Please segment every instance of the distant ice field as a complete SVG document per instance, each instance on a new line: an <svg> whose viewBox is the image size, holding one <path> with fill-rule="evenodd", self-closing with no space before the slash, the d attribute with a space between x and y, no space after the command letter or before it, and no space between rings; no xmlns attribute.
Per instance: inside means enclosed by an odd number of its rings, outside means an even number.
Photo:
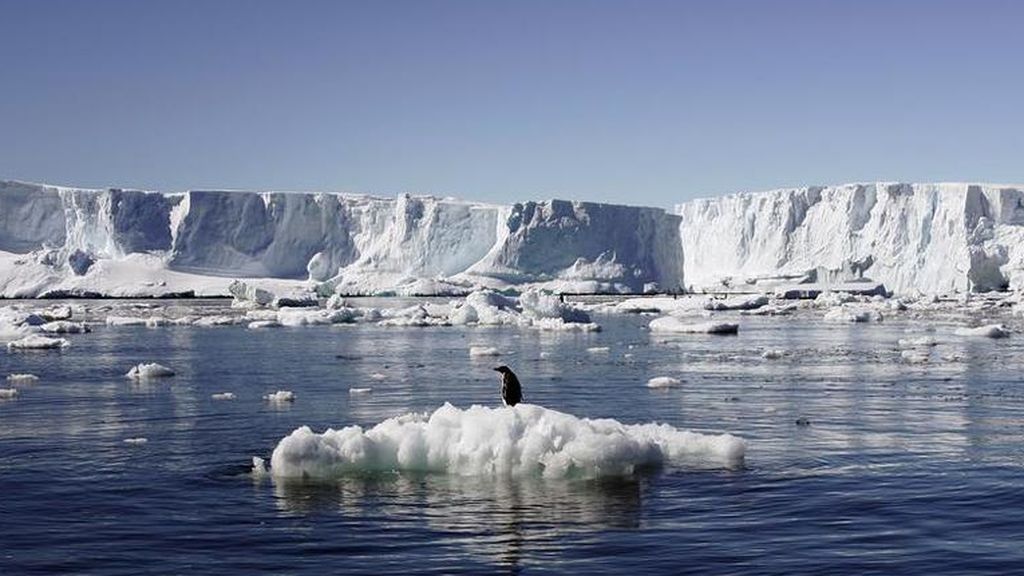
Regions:
<svg viewBox="0 0 1024 576"><path fill-rule="evenodd" d="M1024 492L1024 387L1024 322L1014 299L1001 296L954 301L823 298L814 303L769 302L754 310L709 310L705 298L572 299L562 304L535 294L517 303L482 294L463 299L348 299L343 306L287 311L233 306L230 300L0 302L0 343L41 335L47 320L83 323L91 330L59 334L69 345L48 348L0 347L0 388L0 428L0 573L176 573L547 573L972 574L1008 574L1024 564L1024 524L1014 514ZM523 384L524 406L502 408L495 365L510 365ZM682 326L736 323L735 334L655 330L651 322L667 316ZM159 365L174 373L158 378L125 378L139 365ZM273 330L249 329L252 322L279 322ZM281 447L297 433L302 445Z"/></svg>

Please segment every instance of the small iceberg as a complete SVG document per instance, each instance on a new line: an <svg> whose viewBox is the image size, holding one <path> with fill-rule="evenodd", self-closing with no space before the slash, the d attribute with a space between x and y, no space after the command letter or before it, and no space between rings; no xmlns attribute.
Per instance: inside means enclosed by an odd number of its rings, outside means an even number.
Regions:
<svg viewBox="0 0 1024 576"><path fill-rule="evenodd" d="M32 334L21 339L10 342L7 345L8 350L31 350L54 349L61 349L70 346L70 342L63 338L53 338Z"/></svg>
<svg viewBox="0 0 1024 576"><path fill-rule="evenodd" d="M174 376L175 372L171 369L165 366L155 363L140 363L129 370L125 375L128 378L137 380L169 377Z"/></svg>
<svg viewBox="0 0 1024 576"><path fill-rule="evenodd" d="M295 401L295 395L292 391L280 390L275 392L264 395L263 399L272 403L289 403Z"/></svg>
<svg viewBox="0 0 1024 576"><path fill-rule="evenodd" d="M646 385L648 388L663 389L679 386L682 382L677 378L665 376L655 377L648 380Z"/></svg>
<svg viewBox="0 0 1024 576"><path fill-rule="evenodd" d="M653 332L677 333L692 334L717 334L722 335L733 334L737 334L739 325L735 323L725 322L709 322L689 324L674 316L664 316L651 321L648 328Z"/></svg>

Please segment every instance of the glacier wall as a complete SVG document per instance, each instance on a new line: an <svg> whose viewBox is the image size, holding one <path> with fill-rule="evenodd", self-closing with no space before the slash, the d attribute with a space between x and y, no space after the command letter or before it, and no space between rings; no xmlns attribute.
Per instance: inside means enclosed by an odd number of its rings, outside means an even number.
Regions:
<svg viewBox="0 0 1024 576"><path fill-rule="evenodd" d="M690 201L677 206L675 212L682 218L681 239L685 256L684 272L687 284L697 288L777 279L835 281L869 278L897 293L945 293L1020 288L1024 279L1024 235L1024 192L1018 187L958 183L932 184L870 183L838 186L785 189Z"/></svg>
<svg viewBox="0 0 1024 576"><path fill-rule="evenodd" d="M541 285L568 292L639 292L653 284L669 290L683 285L679 218L660 209L561 201L529 202L507 206L403 195L393 199L344 194L217 191L193 191L171 194L113 189L92 190L0 181L0 253L28 256L4 260L17 264L0 269L0 295L32 296L68 284L68 277L75 277L74 287L90 287L90 280L102 274L111 283L111 263L126 262L174 272L187 290L189 277L305 279L329 283L345 293L383 293L403 287L412 292L463 291L478 286L506 287L524 284ZM31 277L32 282L18 282L18 276ZM167 284L159 273L148 276Z"/></svg>

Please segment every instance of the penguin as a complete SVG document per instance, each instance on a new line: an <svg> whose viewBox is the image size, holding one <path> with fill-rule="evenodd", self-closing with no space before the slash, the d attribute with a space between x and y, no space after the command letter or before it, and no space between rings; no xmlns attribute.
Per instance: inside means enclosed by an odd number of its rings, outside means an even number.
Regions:
<svg viewBox="0 0 1024 576"><path fill-rule="evenodd" d="M501 374L501 395L503 403L507 406L513 406L522 401L522 392L520 383L515 375L509 367L502 365L492 369Z"/></svg>

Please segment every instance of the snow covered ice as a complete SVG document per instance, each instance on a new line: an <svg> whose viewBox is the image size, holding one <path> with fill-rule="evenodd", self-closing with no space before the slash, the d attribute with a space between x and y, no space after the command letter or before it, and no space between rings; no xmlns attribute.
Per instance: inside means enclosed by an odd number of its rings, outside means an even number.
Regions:
<svg viewBox="0 0 1024 576"><path fill-rule="evenodd" d="M632 474L642 469L666 465L731 468L743 465L745 441L729 434L706 435L678 429L665 424L624 424L611 419L587 419L529 404L500 408L477 406L461 409L447 403L430 414L407 414L386 420L368 429L356 426L316 433L304 425L279 442L271 456L270 473L279 478L328 478L349 473L381 471L441 472L455 475L480 476L598 477Z"/></svg>
<svg viewBox="0 0 1024 576"><path fill-rule="evenodd" d="M8 342L7 346L8 350L35 350L58 349L64 348L70 346L70 342L63 338L52 338L33 334L20 339Z"/></svg>

